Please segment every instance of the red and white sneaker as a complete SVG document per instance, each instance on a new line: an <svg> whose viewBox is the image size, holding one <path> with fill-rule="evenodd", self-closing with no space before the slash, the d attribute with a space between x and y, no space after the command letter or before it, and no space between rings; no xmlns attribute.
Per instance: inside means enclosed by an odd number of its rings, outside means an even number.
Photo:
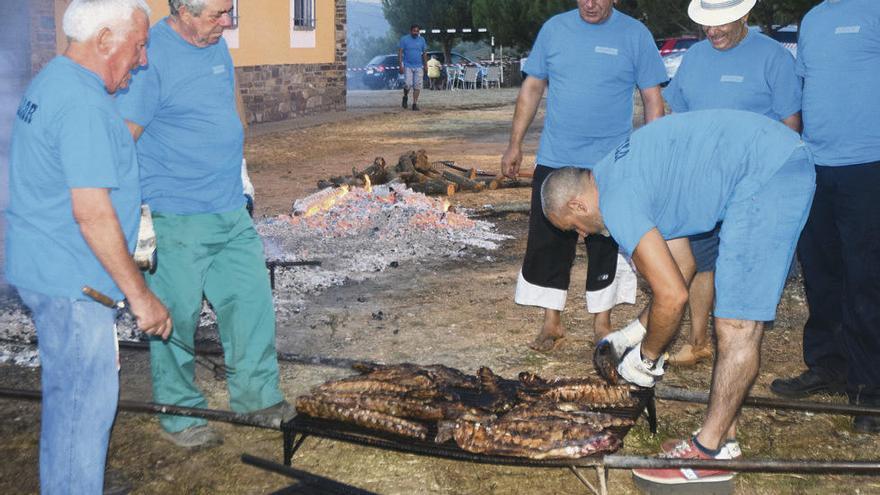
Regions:
<svg viewBox="0 0 880 495"><path fill-rule="evenodd" d="M735 474L730 471L707 469L675 468L677 469L633 469L633 476L655 483L662 484L711 483L730 481ZM714 458L705 454L694 445L692 439L679 441L669 452L662 453L660 457L676 459L712 459ZM721 452L714 459L724 459ZM730 458L728 453L726 459Z"/></svg>
<svg viewBox="0 0 880 495"><path fill-rule="evenodd" d="M729 460L736 459L742 456L742 452L740 444L735 440L727 440L721 447L719 453L715 458L721 460ZM661 456L664 456L674 450L683 440L671 439L661 443ZM699 433L699 429L694 434L694 438Z"/></svg>

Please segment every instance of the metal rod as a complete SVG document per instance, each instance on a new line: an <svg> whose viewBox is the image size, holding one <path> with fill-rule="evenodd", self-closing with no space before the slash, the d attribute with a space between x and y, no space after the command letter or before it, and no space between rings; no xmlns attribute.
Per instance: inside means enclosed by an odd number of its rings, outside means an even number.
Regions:
<svg viewBox="0 0 880 495"><path fill-rule="evenodd" d="M569 466L570 470L578 480L594 494L597 495L602 495L599 490L596 489L578 470L576 466Z"/></svg>
<svg viewBox="0 0 880 495"><path fill-rule="evenodd" d="M321 489L320 493L326 493L344 495L377 495L373 492L368 491L349 485L321 476L297 469L279 464L265 459L246 454L241 454L241 461L245 464L250 465L268 471L276 473L301 482L312 487Z"/></svg>
<svg viewBox="0 0 880 495"><path fill-rule="evenodd" d="M880 475L880 461L842 461L822 460L818 461L796 460L750 459L721 460L703 459L676 459L636 456L609 455L604 457L603 462L606 468L619 469L645 468L649 469L682 468L727 470L739 472L784 473L825 474Z"/></svg>
<svg viewBox="0 0 880 495"><path fill-rule="evenodd" d="M869 416L880 416L880 408L858 405L825 403L809 401L800 401L759 397L748 397L743 401L743 406L750 407L800 411L825 414L860 415ZM656 398L666 400L696 403L708 404L709 393L700 391L691 391L679 388L658 386L655 393Z"/></svg>
<svg viewBox="0 0 880 495"><path fill-rule="evenodd" d="M183 342L172 334L166 341L171 344L175 345L193 357L196 363L204 365L214 373L215 378L220 379L224 378L230 374L234 374L234 369L228 368L222 363L216 363L208 359L202 358L205 362L201 362L197 356L194 348ZM105 294L88 286L83 286L82 292L95 301L111 309L124 310L128 305L125 299L116 301Z"/></svg>
<svg viewBox="0 0 880 495"><path fill-rule="evenodd" d="M238 413L230 411L187 407L156 403L125 400L119 400L118 409L126 412L152 414L165 414L189 417L195 417L244 426L249 426L276 430L280 429L276 421L266 416L250 413ZM0 388L0 398L38 401L42 400L42 391L20 389Z"/></svg>

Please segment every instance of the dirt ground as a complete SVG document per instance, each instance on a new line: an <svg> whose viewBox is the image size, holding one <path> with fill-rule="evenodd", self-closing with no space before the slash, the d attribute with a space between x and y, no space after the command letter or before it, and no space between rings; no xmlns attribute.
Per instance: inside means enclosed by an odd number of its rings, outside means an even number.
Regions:
<svg viewBox="0 0 880 495"><path fill-rule="evenodd" d="M389 362L441 363L471 372L484 365L507 377L526 370L545 375L581 375L591 372L592 330L581 297L586 267L582 246L573 270L571 295L563 319L571 335L562 349L544 355L527 348L541 321L541 311L514 305L513 292L525 244L526 215L511 214L494 219L500 232L514 236L498 250L455 260L434 259L400 265L364 282L333 288L313 298L306 310L278 321L279 350L329 362L318 366L308 359L281 363L282 385L290 401L322 381L347 375L350 371L332 360L362 359ZM349 113L251 129L246 149L259 215L286 213L294 199L314 190L316 180L364 166L379 155L391 161L407 150L424 148L430 157L494 170L506 145L515 96L512 90L424 93L421 112L402 111L397 91L351 94ZM262 494L282 490L293 481L241 464L239 455L246 453L281 461L281 433L217 424L227 439L222 447L192 452L176 448L158 438L159 423L150 416L120 413L112 439L108 463L132 480L137 494ZM566 470L484 466L395 453L309 437L294 458L295 467L381 494L498 494L587 493L573 475ZM880 437L853 433L848 417L745 409L740 426L740 440L749 458L824 459L877 459ZM39 407L33 403L0 400L0 493L31 493L37 490ZM807 314L800 280L787 286L774 328L765 335L761 370L752 394L768 397L771 379L801 371L801 329ZM880 479L863 477L780 475L739 475L735 482L737 494L880 493ZM704 406L662 401L658 405L660 431L655 437L642 420L626 439L623 454L654 454L663 439L685 436L700 425ZM146 400L151 396L147 353L123 352L122 399ZM664 384L706 391L712 367L706 363L691 369L669 368ZM465 207L525 201L527 189L455 195L452 202ZM1 366L1 387L39 388L37 370ZM227 408L225 385L200 369L199 382L213 408ZM612 494L639 493L627 471L613 471L610 478ZM618 308L614 314L615 325L631 320L647 300L642 290L636 305ZM541 114L526 144L527 164L534 160ZM826 401L843 401L836 397L819 397Z"/></svg>

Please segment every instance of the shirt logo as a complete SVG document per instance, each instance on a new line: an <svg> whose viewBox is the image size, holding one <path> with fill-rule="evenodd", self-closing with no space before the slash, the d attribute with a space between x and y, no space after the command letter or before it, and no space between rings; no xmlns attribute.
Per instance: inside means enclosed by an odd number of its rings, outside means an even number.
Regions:
<svg viewBox="0 0 880 495"><path fill-rule="evenodd" d="M835 34L855 34L860 32L861 25L856 25L854 26L840 26L835 29Z"/></svg>
<svg viewBox="0 0 880 495"><path fill-rule="evenodd" d="M38 108L38 105L25 98L23 98L21 103L17 111L17 115L19 119L28 124L30 124L32 120L34 114Z"/></svg>
<svg viewBox="0 0 880 495"><path fill-rule="evenodd" d="M217 75L222 74L225 72L225 65L217 65L212 67L213 74Z"/></svg>
<svg viewBox="0 0 880 495"><path fill-rule="evenodd" d="M720 79L720 82L740 83L744 82L744 77L739 75L722 75Z"/></svg>
<svg viewBox="0 0 880 495"><path fill-rule="evenodd" d="M619 49L610 47L596 46L595 48L595 52L610 55L617 56L618 54L618 50Z"/></svg>

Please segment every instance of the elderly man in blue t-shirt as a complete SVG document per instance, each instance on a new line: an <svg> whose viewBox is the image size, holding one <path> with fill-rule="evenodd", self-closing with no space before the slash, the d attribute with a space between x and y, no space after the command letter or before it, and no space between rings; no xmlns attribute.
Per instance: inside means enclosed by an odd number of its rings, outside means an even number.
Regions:
<svg viewBox="0 0 880 495"><path fill-rule="evenodd" d="M126 298L141 330L166 339L171 329L171 319L159 299L148 289L130 254L136 242L140 208L137 160L132 140L113 102L112 94L128 84L131 70L147 63L145 48L149 26L147 5L141 0L73 0L64 13L63 30L71 41L63 55L52 60L33 80L22 99L11 137L6 271L9 282L16 286L24 303L31 309L38 336L43 396L40 439L40 487L42 493L100 494L111 428L115 417L119 388L115 325L116 311L90 299L81 290L87 286L115 299Z"/></svg>
<svg viewBox="0 0 880 495"><path fill-rule="evenodd" d="M693 45L684 55L679 70L662 94L674 113L698 110L722 108L752 111L782 122L796 132L801 132L801 84L795 73L793 57L779 42L748 28L747 20L757 0L691 0L688 10L691 19L702 26L707 38ZM670 364L691 365L712 357L712 344L708 334L709 319L714 296L714 269L719 246L718 226L709 232L692 235L689 242L697 264L697 273L690 287L690 305L691 327L690 342L670 358Z"/></svg>
<svg viewBox="0 0 880 495"><path fill-rule="evenodd" d="M427 58L426 52L427 46L425 39L420 34L420 26L414 23L410 28L409 34L402 36L399 41L398 54L400 71L404 76L404 85L402 101L402 106L405 110L408 105L408 94L411 89L413 93L412 110L418 111L418 98L423 85L423 81Z"/></svg>
<svg viewBox="0 0 880 495"><path fill-rule="evenodd" d="M650 32L642 23L613 9L614 0L579 0L577 9L552 17L541 29L524 67L527 74L518 96L509 144L501 160L502 174L515 177L521 167L523 139L547 90L547 106L534 174L527 246L523 265L517 281L515 300L517 304L544 307L544 323L531 348L541 351L552 350L565 336L560 314L565 306L578 237L576 233L559 231L541 214L539 192L544 178L556 168L571 166L589 169L632 131L634 89L638 87L644 106L645 121L649 122L664 115L664 106L659 85L667 80L666 72ZM621 302L635 303L636 278L625 259L618 256L618 246L611 240L596 235L585 240L588 253L587 310L597 315L593 325L599 339L611 330L610 309Z"/></svg>
<svg viewBox="0 0 880 495"><path fill-rule="evenodd" d="M137 141L143 199L151 207L157 240L158 266L146 280L172 313L176 339L186 345L172 345L154 338L150 343L154 401L204 409L208 404L194 382L194 357L185 347L192 349L204 297L209 301L216 315L227 366L234 371L227 376L230 406L236 412L258 412L279 421L292 417L293 409L280 392L275 342L275 315L262 244L247 210L242 183L243 127L237 111L233 61L221 33L231 26L233 0L171 0L171 15L157 22L150 30L149 66L135 74L128 91L118 96L118 106ZM219 433L199 418L162 415L163 436L182 448L215 445L223 441Z"/></svg>
<svg viewBox="0 0 880 495"><path fill-rule="evenodd" d="M797 134L779 122L751 112L732 110L703 110L668 116L640 129L599 162L592 171L569 168L550 174L541 192L544 213L557 228L585 235L607 231L632 258L637 268L650 285L653 295L649 308L640 316L642 329L639 333L631 327L609 334L598 347L610 347L617 368L604 373L643 387L651 387L663 374L663 353L678 329L688 297L688 285L696 269L686 236L709 230L722 220L716 275L717 298L714 315L718 349L707 412L700 432L689 440L664 443L664 455L674 458L709 459L731 458L725 446L741 405L758 374L763 321L773 320L800 231L806 220L815 187L815 174L810 154ZM662 484L705 483L731 480L732 473L715 470L667 469L634 470L634 476Z"/></svg>
<svg viewBox="0 0 880 495"><path fill-rule="evenodd" d="M877 197L880 186L880 97L877 90L880 77L880 3L875 0L834 0L821 3L808 12L801 23L796 71L803 80L803 101L804 139L815 153L817 181L816 198L797 251L802 265L810 314L804 328L803 353L807 370L798 376L775 380L771 385L772 392L787 397L802 397L819 392L846 392L851 403L880 406L880 367L876 364L880 351L880 202ZM880 433L880 418L873 416L855 416L854 429L860 432Z"/></svg>

